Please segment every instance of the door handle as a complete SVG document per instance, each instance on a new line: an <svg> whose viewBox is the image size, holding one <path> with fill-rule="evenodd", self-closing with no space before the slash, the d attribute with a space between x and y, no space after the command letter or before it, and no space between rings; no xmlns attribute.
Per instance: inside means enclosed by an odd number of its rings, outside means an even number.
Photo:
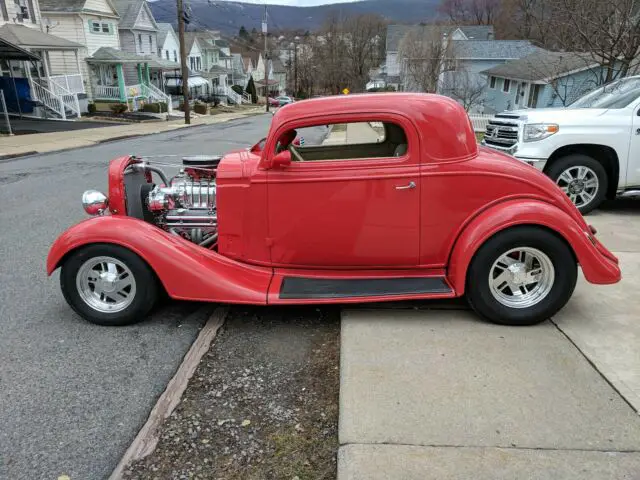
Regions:
<svg viewBox="0 0 640 480"><path fill-rule="evenodd" d="M412 181L407 185L401 186L396 186L395 189L398 190L403 190L412 189L416 188L416 183Z"/></svg>

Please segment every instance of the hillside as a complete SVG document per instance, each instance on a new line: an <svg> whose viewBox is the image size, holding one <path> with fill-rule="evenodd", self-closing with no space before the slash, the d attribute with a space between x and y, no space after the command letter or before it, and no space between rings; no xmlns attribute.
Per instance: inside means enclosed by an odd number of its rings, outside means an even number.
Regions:
<svg viewBox="0 0 640 480"><path fill-rule="evenodd" d="M369 13L381 15L390 21L400 23L415 23L433 18L440 0L365 0L357 2L309 7L297 7L274 5L269 5L269 30L273 32L284 29L299 29L312 31L320 27L329 12L336 11L346 14L356 14ZM255 28L259 31L261 27L261 20L264 9L263 5L211 0L190 0L192 24L189 28L207 28L220 30L227 34L236 34L242 24L249 30ZM150 3L154 16L158 22L176 23L176 0L158 0Z"/></svg>

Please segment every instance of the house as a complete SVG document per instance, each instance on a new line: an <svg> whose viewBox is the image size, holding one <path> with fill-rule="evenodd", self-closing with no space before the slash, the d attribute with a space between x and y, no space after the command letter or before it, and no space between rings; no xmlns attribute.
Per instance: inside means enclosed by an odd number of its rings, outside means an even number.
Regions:
<svg viewBox="0 0 640 480"><path fill-rule="evenodd" d="M386 44L386 52L385 63L380 67L383 72L383 76L377 79L378 88L380 88L380 80L385 81L385 86L390 85L398 89L402 89L401 68L402 59L400 57L400 53L402 42L406 35L412 32L419 32L420 36L429 37L436 29L446 35L452 40L462 41L477 40L493 40L494 36L494 30L492 25L485 25L451 26L444 27L432 25L390 25L387 27Z"/></svg>
<svg viewBox="0 0 640 480"><path fill-rule="evenodd" d="M278 93L282 95L286 92L287 82L287 70L279 57L275 57L270 60L271 73L270 74L273 80L278 81Z"/></svg>
<svg viewBox="0 0 640 480"><path fill-rule="evenodd" d="M240 53L231 53L232 59L232 72L231 85L240 85L243 89L246 85L248 80L248 76L245 69L245 63L243 58Z"/></svg>
<svg viewBox="0 0 640 480"><path fill-rule="evenodd" d="M110 0L40 0L40 9L42 13L43 22L49 32L73 42L79 43L85 47L79 55L80 75L66 75L66 78L56 78L57 83L62 84L67 90L80 94L87 94L93 99L92 81L92 75L100 75L100 72L92 72L85 59L91 56L101 47L109 47L118 49L120 44L118 28L119 16ZM47 57L52 71L66 71L73 61L68 52L53 52ZM82 112L86 112L85 106Z"/></svg>
<svg viewBox="0 0 640 480"><path fill-rule="evenodd" d="M161 58L157 55L157 39L159 30L146 0L104 0L113 8L118 20L114 30L117 34L118 44L112 38L110 43L101 43L86 60L89 65L92 98L99 108L109 108L109 104L115 102L127 103L131 110L138 110L144 102L157 102L166 103L171 110L171 99L164 91L164 73L180 68L177 63ZM107 18L87 20L87 26L97 34L99 29L106 35L110 28ZM87 0L85 8L91 11L100 0ZM67 2L70 0L50 0L54 4Z"/></svg>
<svg viewBox="0 0 640 480"><path fill-rule="evenodd" d="M157 23L158 29L157 36L158 52L158 56L167 60L179 63L180 48L179 44L179 40L171 24L167 23Z"/></svg>
<svg viewBox="0 0 640 480"><path fill-rule="evenodd" d="M35 0L0 0L0 88L4 91L8 110L13 113L64 119L68 116L79 116L81 112L81 97L84 93L80 59L83 54L83 45L45 31L52 30L43 24L40 10ZM58 55L67 59L63 64L50 61Z"/></svg>
<svg viewBox="0 0 640 480"><path fill-rule="evenodd" d="M604 77L604 68L589 55L570 52L555 52L540 50L530 55L481 71L487 78L488 85L485 105L490 113L520 108L538 108L567 106L584 94L601 84Z"/></svg>

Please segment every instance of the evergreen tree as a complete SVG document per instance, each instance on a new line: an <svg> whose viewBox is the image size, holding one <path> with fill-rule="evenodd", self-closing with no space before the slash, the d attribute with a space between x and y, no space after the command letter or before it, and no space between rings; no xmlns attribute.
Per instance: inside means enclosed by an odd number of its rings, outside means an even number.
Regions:
<svg viewBox="0 0 640 480"><path fill-rule="evenodd" d="M252 102L252 103L256 104L257 102L257 92L255 84L252 76L250 76L249 81L248 83L245 91L251 96Z"/></svg>

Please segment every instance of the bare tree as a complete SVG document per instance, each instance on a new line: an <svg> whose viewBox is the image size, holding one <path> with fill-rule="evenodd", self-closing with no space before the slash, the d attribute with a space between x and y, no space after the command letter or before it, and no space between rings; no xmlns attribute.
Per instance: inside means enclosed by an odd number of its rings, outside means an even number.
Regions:
<svg viewBox="0 0 640 480"><path fill-rule="evenodd" d="M358 15L346 18L343 24L343 42L345 49L343 54L349 85L353 91L363 91L371 68L379 65L381 61L379 43L384 36L386 29L386 21L378 15Z"/></svg>
<svg viewBox="0 0 640 480"><path fill-rule="evenodd" d="M474 75L465 69L455 71L444 73L444 78L442 82L442 93L458 101L467 112L483 104L485 89L486 85L486 81L477 75Z"/></svg>
<svg viewBox="0 0 640 480"><path fill-rule="evenodd" d="M445 15L452 22L460 24L471 23L481 25L491 25L500 11L503 0L442 0L438 10Z"/></svg>
<svg viewBox="0 0 640 480"><path fill-rule="evenodd" d="M422 27L416 27L408 31L400 42L398 58L401 63L401 70L406 90L415 90L432 93L437 91L440 76L449 62L453 59L449 42L446 36L447 29L436 25L430 25Z"/></svg>

